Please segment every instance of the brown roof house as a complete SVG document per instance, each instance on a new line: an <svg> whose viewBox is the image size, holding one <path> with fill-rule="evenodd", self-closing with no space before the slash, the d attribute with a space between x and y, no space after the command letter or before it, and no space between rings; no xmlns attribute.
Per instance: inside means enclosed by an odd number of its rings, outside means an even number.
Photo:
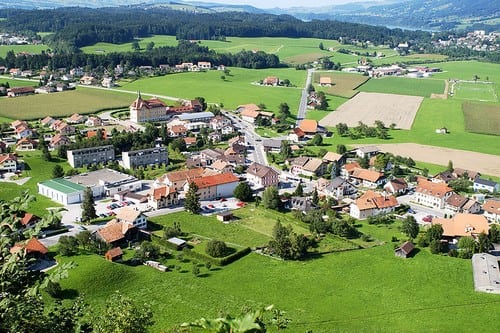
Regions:
<svg viewBox="0 0 500 333"><path fill-rule="evenodd" d="M141 212L131 207L123 207L123 208L119 210L118 214L116 215L116 219L120 222L124 222L132 225L140 229L146 229L147 227L147 220L145 215Z"/></svg>
<svg viewBox="0 0 500 333"><path fill-rule="evenodd" d="M445 183L434 183L425 179L419 179L415 192L415 201L420 204L426 206L443 209L444 208L446 201L453 193L453 190Z"/></svg>
<svg viewBox="0 0 500 333"><path fill-rule="evenodd" d="M152 189L148 196L148 205L152 207L156 210L173 206L179 204L178 192L172 187L167 186L163 185Z"/></svg>
<svg viewBox="0 0 500 333"><path fill-rule="evenodd" d="M407 241L398 247L394 250L396 256L403 258L408 258L408 257L415 248L414 244L411 242Z"/></svg>
<svg viewBox="0 0 500 333"><path fill-rule="evenodd" d="M177 191L182 191L186 183L202 176L205 171L201 168L195 168L191 169L178 171L175 171L167 173L162 176L155 181L155 186L163 184L172 187Z"/></svg>
<svg viewBox="0 0 500 333"><path fill-rule="evenodd" d="M395 197L391 195L384 195L370 190L365 193L353 203L350 206L350 215L355 218L360 219L364 219L368 217L393 212L399 204Z"/></svg>
<svg viewBox="0 0 500 333"><path fill-rule="evenodd" d="M321 76L319 82L321 86L331 87L330 86L332 85L332 81L331 77Z"/></svg>
<svg viewBox="0 0 500 333"><path fill-rule="evenodd" d="M490 199L486 201L485 201L482 207L484 212L484 216L488 219L488 221L492 223L496 223L500 222L500 200L496 199Z"/></svg>
<svg viewBox="0 0 500 333"><path fill-rule="evenodd" d="M306 135L310 135L308 136L315 135L318 131L318 123L316 120L308 119L305 119L301 120L298 126L303 132Z"/></svg>
<svg viewBox="0 0 500 333"><path fill-rule="evenodd" d="M363 186L370 188L375 188L384 184L386 179L383 173L377 171L360 168L355 168L350 178L356 180Z"/></svg>
<svg viewBox="0 0 500 333"><path fill-rule="evenodd" d="M11 253L17 253L24 250L27 256L37 257L41 257L47 254L48 250L39 240L35 238L32 238L26 242L22 242L18 243L11 247L10 252Z"/></svg>
<svg viewBox="0 0 500 333"><path fill-rule="evenodd" d="M291 172L294 174L302 174L306 176L319 176L323 175L326 171L327 165L322 159L311 157L302 156L294 159L290 162L291 168Z"/></svg>
<svg viewBox="0 0 500 333"><path fill-rule="evenodd" d="M384 186L384 191L385 189L388 193L395 194L402 194L406 193L408 189L408 185L406 181L402 178L394 178L386 183Z"/></svg>
<svg viewBox="0 0 500 333"><path fill-rule="evenodd" d="M260 115L260 111L261 111L260 107L255 104L247 104L245 105L241 105L237 107L236 111L240 113L241 118L245 121L253 124Z"/></svg>
<svg viewBox="0 0 500 333"><path fill-rule="evenodd" d="M120 222L114 218L113 220L109 221L105 226L99 229L95 232L96 238L100 239L108 244L111 244L117 246L127 241L137 240L138 234L138 230L134 225L124 222Z"/></svg>
<svg viewBox="0 0 500 333"><path fill-rule="evenodd" d="M440 224L443 228L443 237L454 238L458 237L471 236L475 237L482 233L488 234L489 230L488 220L483 215L459 213L450 219L438 218L434 218L432 221L432 225Z"/></svg>
<svg viewBox="0 0 500 333"><path fill-rule="evenodd" d="M445 209L453 214L458 213L468 213L472 214L479 213L481 209L481 205L476 201L465 196L453 193L451 196L446 199L445 204Z"/></svg>
<svg viewBox="0 0 500 333"><path fill-rule="evenodd" d="M114 247L106 252L105 255L105 259L112 262L117 262L122 261L122 259L123 253L121 248L119 247Z"/></svg>
<svg viewBox="0 0 500 333"><path fill-rule="evenodd" d="M260 188L263 187L267 187L275 185L278 185L279 181L279 173L273 169L267 166L254 162L246 170L247 174L247 178L248 182Z"/></svg>
<svg viewBox="0 0 500 333"><path fill-rule="evenodd" d="M278 77L272 76L268 76L262 81L263 83L263 85L268 85L275 86L279 85L280 81Z"/></svg>
<svg viewBox="0 0 500 333"><path fill-rule="evenodd" d="M231 197L233 196L234 190L239 183L239 178L231 173L224 173L193 179L193 182L197 185L198 189L198 193L200 200L213 200L218 198ZM186 183L184 189L185 193L189 188L189 183Z"/></svg>

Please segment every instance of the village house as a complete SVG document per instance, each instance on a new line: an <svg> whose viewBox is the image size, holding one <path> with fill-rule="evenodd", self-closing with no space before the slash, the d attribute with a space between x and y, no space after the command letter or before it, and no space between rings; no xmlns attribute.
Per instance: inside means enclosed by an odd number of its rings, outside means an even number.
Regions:
<svg viewBox="0 0 500 333"><path fill-rule="evenodd" d="M377 171L360 168L356 168L350 176L350 179L354 179L356 184L357 183L364 187L373 188L384 185L386 179L383 173Z"/></svg>
<svg viewBox="0 0 500 333"><path fill-rule="evenodd" d="M74 134L76 131L75 127L66 123L62 121L56 121L54 124L58 123L57 124L55 127L55 132L56 130L59 134L70 135Z"/></svg>
<svg viewBox="0 0 500 333"><path fill-rule="evenodd" d="M406 193L408 189L408 185L406 181L402 178L395 178L393 179L388 181L384 186L384 190L391 194L395 195L399 195L404 194Z"/></svg>
<svg viewBox="0 0 500 333"><path fill-rule="evenodd" d="M207 166L209 166L217 160L222 158L223 155L224 157L224 150L216 148L209 148L202 150L200 153L200 158L204 161Z"/></svg>
<svg viewBox="0 0 500 333"><path fill-rule="evenodd" d="M316 120L308 119L304 119L299 122L298 126L306 136L313 136L318 133L318 123Z"/></svg>
<svg viewBox="0 0 500 333"><path fill-rule="evenodd" d="M148 199L148 205L156 210L171 207L179 204L178 192L172 187L167 186L163 185L156 188L151 189L150 193L147 195Z"/></svg>
<svg viewBox="0 0 500 333"><path fill-rule="evenodd" d="M30 137L34 135L34 131L32 129L27 126L22 125L15 128L16 137L19 139L26 138Z"/></svg>
<svg viewBox="0 0 500 333"><path fill-rule="evenodd" d="M10 97L18 97L23 96L30 95L35 93L35 88L31 87L14 87L7 89L7 96Z"/></svg>
<svg viewBox="0 0 500 333"><path fill-rule="evenodd" d="M456 175L449 171L444 171L437 174L433 177L431 179L432 182L439 183L439 182L446 183L448 184L450 181L457 180L458 178Z"/></svg>
<svg viewBox="0 0 500 333"><path fill-rule="evenodd" d="M460 213L458 213L450 219L440 218L434 218L432 221L432 225L440 224L443 228L443 238L458 238L468 236L477 237L481 233L489 234L489 227L487 219L483 215Z"/></svg>
<svg viewBox="0 0 500 333"><path fill-rule="evenodd" d="M295 158L290 161L290 169L291 173L296 175L301 174L307 176L319 176L323 175L326 171L327 166L322 159L317 158L313 157L301 156L296 158Z"/></svg>
<svg viewBox="0 0 500 333"><path fill-rule="evenodd" d="M41 125L46 126L51 126L52 124L55 120L55 119L49 116L46 117L40 121Z"/></svg>
<svg viewBox="0 0 500 333"><path fill-rule="evenodd" d="M108 244L118 247L128 241L133 241L138 239L138 229L133 225L128 223L122 222L118 222L117 218L109 221L105 226L97 230L94 234L96 238L101 240Z"/></svg>
<svg viewBox="0 0 500 333"><path fill-rule="evenodd" d="M104 77L101 82L101 86L107 88L111 88L115 86L114 79L111 77Z"/></svg>
<svg viewBox="0 0 500 333"><path fill-rule="evenodd" d="M84 123L87 117L85 116L79 115L78 113L74 113L69 117L65 120L69 123L75 124L79 124Z"/></svg>
<svg viewBox="0 0 500 333"><path fill-rule="evenodd" d="M282 140L276 139L265 139L261 141L265 152L268 153L279 153L281 148Z"/></svg>
<svg viewBox="0 0 500 333"><path fill-rule="evenodd" d="M227 126L231 126L231 121L227 118L221 115L217 115L219 116L216 116L210 120L210 128L214 130L215 131L221 130L225 127Z"/></svg>
<svg viewBox="0 0 500 333"><path fill-rule="evenodd" d="M496 193L500 191L500 184L494 181L485 179L479 177L475 179L474 178L473 187L474 191L486 191L492 193Z"/></svg>
<svg viewBox="0 0 500 333"><path fill-rule="evenodd" d="M355 150L356 155L360 158L365 158L366 155L368 159L369 158L370 158L377 155L380 151L378 147L374 146L362 146L364 147L360 147Z"/></svg>
<svg viewBox="0 0 500 333"><path fill-rule="evenodd" d="M17 154L13 154L9 153L8 154L4 154L0 155L0 173L3 172L7 172L11 173L16 172L20 166L18 162Z"/></svg>
<svg viewBox="0 0 500 333"><path fill-rule="evenodd" d="M259 116L260 116L260 111L261 111L260 107L255 104L245 104L247 105L242 105L238 106L236 110L240 115L243 121L250 122L248 123L254 124Z"/></svg>
<svg viewBox="0 0 500 333"><path fill-rule="evenodd" d="M420 178L418 182L417 186L415 190L415 201L420 204L425 206L443 209L445 205L446 200L453 194L453 190L445 183L434 183L425 179Z"/></svg>
<svg viewBox="0 0 500 333"><path fill-rule="evenodd" d="M85 75L79 80L80 84L85 85L93 85L97 84L97 79L93 76L89 75Z"/></svg>
<svg viewBox="0 0 500 333"><path fill-rule="evenodd" d="M177 171L170 172L165 174L159 178L154 182L154 186L158 187L159 186L164 185L175 188L173 189L179 192L183 190L186 184L194 180L194 179L202 177L205 171L201 168L194 168L192 169Z"/></svg>
<svg viewBox="0 0 500 333"><path fill-rule="evenodd" d="M350 206L350 215L357 219L365 219L371 216L376 216L382 214L392 213L399 204L395 197L391 195L384 195L370 190L365 193L353 203Z"/></svg>
<svg viewBox="0 0 500 333"><path fill-rule="evenodd" d="M277 186L279 183L279 173L272 168L255 162L248 167L246 171L247 175L247 181L252 184L258 188L265 188L271 186Z"/></svg>
<svg viewBox="0 0 500 333"><path fill-rule="evenodd" d="M222 141L222 134L217 132L212 132L208 134L207 138L213 143L217 143L221 141Z"/></svg>
<svg viewBox="0 0 500 333"><path fill-rule="evenodd" d="M213 170L218 173L232 173L234 169L234 166L228 162L223 160L218 159L209 166L209 169Z"/></svg>
<svg viewBox="0 0 500 333"><path fill-rule="evenodd" d="M486 200L482 206L484 216L487 218L490 223L499 223L500 221L500 199L488 199L490 200Z"/></svg>
<svg viewBox="0 0 500 333"><path fill-rule="evenodd" d="M186 137L182 139L185 143L187 148L189 148L194 145L195 145L197 141L196 137Z"/></svg>
<svg viewBox="0 0 500 333"><path fill-rule="evenodd" d="M310 198L306 197L293 196L287 201L286 205L285 203L286 208L293 210L297 210L301 212L307 212L313 209L315 209L315 207Z"/></svg>
<svg viewBox="0 0 500 333"><path fill-rule="evenodd" d="M325 87L330 87L332 85L332 81L331 77L323 76L321 76L319 82L320 86Z"/></svg>
<svg viewBox="0 0 500 333"><path fill-rule="evenodd" d="M322 158L325 163L336 163L337 167L340 167L345 164L346 160L346 158L344 154L340 154L333 152L327 152Z"/></svg>
<svg viewBox="0 0 500 333"><path fill-rule="evenodd" d="M212 67L211 62L203 61L199 61L197 64L198 68L202 70L210 70Z"/></svg>
<svg viewBox="0 0 500 333"><path fill-rule="evenodd" d="M36 149L38 142L30 138L26 137L25 137L21 139L16 143L16 150L23 151L28 151Z"/></svg>
<svg viewBox="0 0 500 333"><path fill-rule="evenodd" d="M352 174L353 174L354 170L361 168L361 167L358 162L351 162L342 166L341 169L340 173L341 177L348 179Z"/></svg>
<svg viewBox="0 0 500 333"><path fill-rule="evenodd" d="M147 227L147 219L145 215L141 212L131 207L122 207L118 212L116 216L117 221L120 222L127 223L136 227L140 229L146 229Z"/></svg>
<svg viewBox="0 0 500 333"><path fill-rule="evenodd" d="M169 127L167 127L168 135L169 136L174 138L187 136L186 135L187 133L187 128L183 125L173 125Z"/></svg>
<svg viewBox="0 0 500 333"><path fill-rule="evenodd" d="M48 249L36 238L33 237L29 240L24 242L20 242L13 245L10 249L10 253L14 254L23 250L27 257L36 258L42 258L48 253Z"/></svg>
<svg viewBox="0 0 500 333"><path fill-rule="evenodd" d="M473 181L477 178L481 176L481 175L479 172L471 170L468 170L460 168L454 168L453 173L459 178L465 178L469 180L469 181Z"/></svg>
<svg viewBox="0 0 500 333"><path fill-rule="evenodd" d="M481 205L476 201L467 197L457 194L453 193L451 196L446 199L445 204L445 208L450 214L461 213L465 213L474 214L479 213L481 209Z"/></svg>
<svg viewBox="0 0 500 333"><path fill-rule="evenodd" d="M26 212L20 221L21 225L26 229L34 227L38 221L39 222L41 219L41 218L31 213Z"/></svg>
<svg viewBox="0 0 500 333"><path fill-rule="evenodd" d="M56 92L56 88L52 86L43 86L36 88L34 91L35 94L47 94Z"/></svg>
<svg viewBox="0 0 500 333"><path fill-rule="evenodd" d="M234 190L239 183L239 179L234 174L230 173L223 173L214 175L197 178L193 179L193 182L197 185L198 189L198 193L200 200L212 200L220 198L228 197L232 197ZM189 182L184 187L184 191L187 192L189 188Z"/></svg>
<svg viewBox="0 0 500 333"><path fill-rule="evenodd" d="M350 183L342 177L336 177L329 182L323 189L321 192L328 197L332 197L338 200L342 200L346 197L353 197L357 193L357 189Z"/></svg>
<svg viewBox="0 0 500 333"><path fill-rule="evenodd" d="M85 125L89 127L96 127L103 126L102 118L94 116L90 116L85 122Z"/></svg>
<svg viewBox="0 0 500 333"><path fill-rule="evenodd" d="M304 141L305 138L305 134L300 128L296 127L291 130L288 135L288 140L292 142L298 143Z"/></svg>

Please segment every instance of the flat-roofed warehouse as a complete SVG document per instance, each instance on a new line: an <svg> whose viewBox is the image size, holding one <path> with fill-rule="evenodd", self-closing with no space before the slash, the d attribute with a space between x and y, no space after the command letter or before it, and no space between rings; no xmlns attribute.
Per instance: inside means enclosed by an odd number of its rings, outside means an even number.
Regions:
<svg viewBox="0 0 500 333"><path fill-rule="evenodd" d="M140 191L142 188L142 181L133 176L110 169L106 168L69 177L67 179L73 183L89 187L92 189L94 197L111 197L118 193L126 190L131 192Z"/></svg>

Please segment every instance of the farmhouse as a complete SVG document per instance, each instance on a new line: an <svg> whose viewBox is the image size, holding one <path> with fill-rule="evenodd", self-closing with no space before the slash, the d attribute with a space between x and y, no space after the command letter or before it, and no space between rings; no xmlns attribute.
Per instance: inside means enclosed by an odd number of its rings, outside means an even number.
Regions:
<svg viewBox="0 0 500 333"><path fill-rule="evenodd" d="M323 175L326 171L327 166L322 159L311 157L303 156L292 159L290 163L291 169L291 174L302 174L306 176L319 176Z"/></svg>
<svg viewBox="0 0 500 333"><path fill-rule="evenodd" d="M385 181L385 177L383 173L377 171L360 168L355 168L350 178L351 178L359 182L363 186L371 188L375 188L383 185Z"/></svg>
<svg viewBox="0 0 500 333"><path fill-rule="evenodd" d="M278 77L274 76L268 76L262 81L263 85L278 86L280 82Z"/></svg>
<svg viewBox="0 0 500 333"><path fill-rule="evenodd" d="M193 179L193 182L197 185L198 189L198 193L200 200L212 200L223 197L232 197L234 190L238 184L239 180L236 176L231 173L222 173L224 174L219 174ZM188 192L189 186L189 182L184 187L184 191Z"/></svg>
<svg viewBox="0 0 500 333"><path fill-rule="evenodd" d="M326 87L330 87L332 85L332 81L331 77L325 76L321 76L319 82L320 86Z"/></svg>
<svg viewBox="0 0 500 333"><path fill-rule="evenodd" d="M74 168L78 168L87 165L102 163L106 164L106 163L115 159L115 151L112 145L103 146L86 148L72 150L68 150L67 155L68 163Z"/></svg>
<svg viewBox="0 0 500 333"><path fill-rule="evenodd" d="M303 119L305 120L301 120L298 126L303 132L306 136L311 136L315 135L318 131L318 123L316 120L308 119Z"/></svg>
<svg viewBox="0 0 500 333"><path fill-rule="evenodd" d="M279 184L279 173L270 167L254 162L247 169L247 179L249 183L253 184L257 187L261 188L262 187L267 187Z"/></svg>
<svg viewBox="0 0 500 333"><path fill-rule="evenodd" d="M236 111L240 113L241 118L245 121L253 124L260 115L260 107L254 104L247 104L245 105L241 105L237 107Z"/></svg>
<svg viewBox="0 0 500 333"><path fill-rule="evenodd" d="M81 202L83 198L84 192L86 187L72 182L66 179L59 178L50 180L44 182L38 183L38 193L49 198L54 201L62 204L67 205Z"/></svg>
<svg viewBox="0 0 500 333"><path fill-rule="evenodd" d="M434 183L425 179L419 179L415 192L415 201L420 204L431 207L440 208L444 208L446 200L453 194L453 190L445 183Z"/></svg>
<svg viewBox="0 0 500 333"><path fill-rule="evenodd" d="M0 155L0 172L15 172L18 168L18 162L17 155L9 153L8 154L4 154Z"/></svg>
<svg viewBox="0 0 500 333"><path fill-rule="evenodd" d="M134 209L130 207L123 207L123 208L119 210L118 214L116 216L116 220L117 218L118 222L127 223L136 227L140 229L144 229L147 228L147 221L146 217L143 213L138 210Z"/></svg>
<svg viewBox="0 0 500 333"><path fill-rule="evenodd" d="M131 224L123 222L118 222L115 218L109 222L105 226L99 229L95 233L95 237L109 244L116 246L118 246L126 241L130 241L138 239L138 229Z"/></svg>
<svg viewBox="0 0 500 333"><path fill-rule="evenodd" d="M168 164L168 153L166 147L158 147L154 148L144 149L125 152L122 153L122 160L124 168L129 169L133 169L142 166Z"/></svg>
<svg viewBox="0 0 500 333"><path fill-rule="evenodd" d="M34 94L35 93L35 89L32 87L15 87L7 89L7 96L10 97L16 97Z"/></svg>
<svg viewBox="0 0 500 333"><path fill-rule="evenodd" d="M350 215L355 218L360 219L364 219L368 217L393 212L399 204L395 197L391 195L384 195L370 190L365 193L353 203L350 206Z"/></svg>
<svg viewBox="0 0 500 333"><path fill-rule="evenodd" d="M300 128L296 127L297 128L292 129L289 134L288 137L289 140L297 143L303 141L305 137L305 133Z"/></svg>
<svg viewBox="0 0 500 333"><path fill-rule="evenodd" d="M443 237L452 238L462 237L466 236L470 236L477 237L481 233L488 234L489 228L488 221L484 216L475 214L458 213L452 219L436 218L432 219L432 225L440 224L443 228Z"/></svg>

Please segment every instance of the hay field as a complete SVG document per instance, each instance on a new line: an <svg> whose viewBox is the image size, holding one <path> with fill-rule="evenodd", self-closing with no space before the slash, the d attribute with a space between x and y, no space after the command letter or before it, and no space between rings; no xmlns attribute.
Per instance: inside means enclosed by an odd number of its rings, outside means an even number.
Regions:
<svg viewBox="0 0 500 333"><path fill-rule="evenodd" d="M355 89L364 83L369 79L367 76L363 76L359 74L336 72L315 72L313 78L314 84L319 85L320 77L330 77L332 81L332 86L328 87L320 87L318 86L317 90L324 90L328 94L341 97L348 98L352 97L358 93Z"/></svg>
<svg viewBox="0 0 500 333"><path fill-rule="evenodd" d="M498 98L495 91L495 85L490 82L477 82L477 83L469 81L461 81L452 84L454 93L453 98L461 99L466 100L472 100L484 102L498 102Z"/></svg>
<svg viewBox="0 0 500 333"><path fill-rule="evenodd" d="M491 104L472 102L464 102L462 105L462 109L464 116L466 131L483 134L500 135L500 105L496 104Z"/></svg>
<svg viewBox="0 0 500 333"><path fill-rule="evenodd" d="M388 125L395 123L397 128L404 129L411 129L416 114L423 100L423 97L375 93L368 93L362 92L339 107L336 111L331 113L320 121L320 125L328 127L332 127L339 123L345 123L350 127L357 126L360 121L368 125L373 125L377 119Z"/></svg>
<svg viewBox="0 0 500 333"><path fill-rule="evenodd" d="M376 144L381 151L388 152L393 154L407 157L411 157L415 160L440 165L447 165L450 159L455 167L478 171L483 174L498 177L500 176L500 156L480 153L469 151L440 147L411 143L401 143L397 144Z"/></svg>

